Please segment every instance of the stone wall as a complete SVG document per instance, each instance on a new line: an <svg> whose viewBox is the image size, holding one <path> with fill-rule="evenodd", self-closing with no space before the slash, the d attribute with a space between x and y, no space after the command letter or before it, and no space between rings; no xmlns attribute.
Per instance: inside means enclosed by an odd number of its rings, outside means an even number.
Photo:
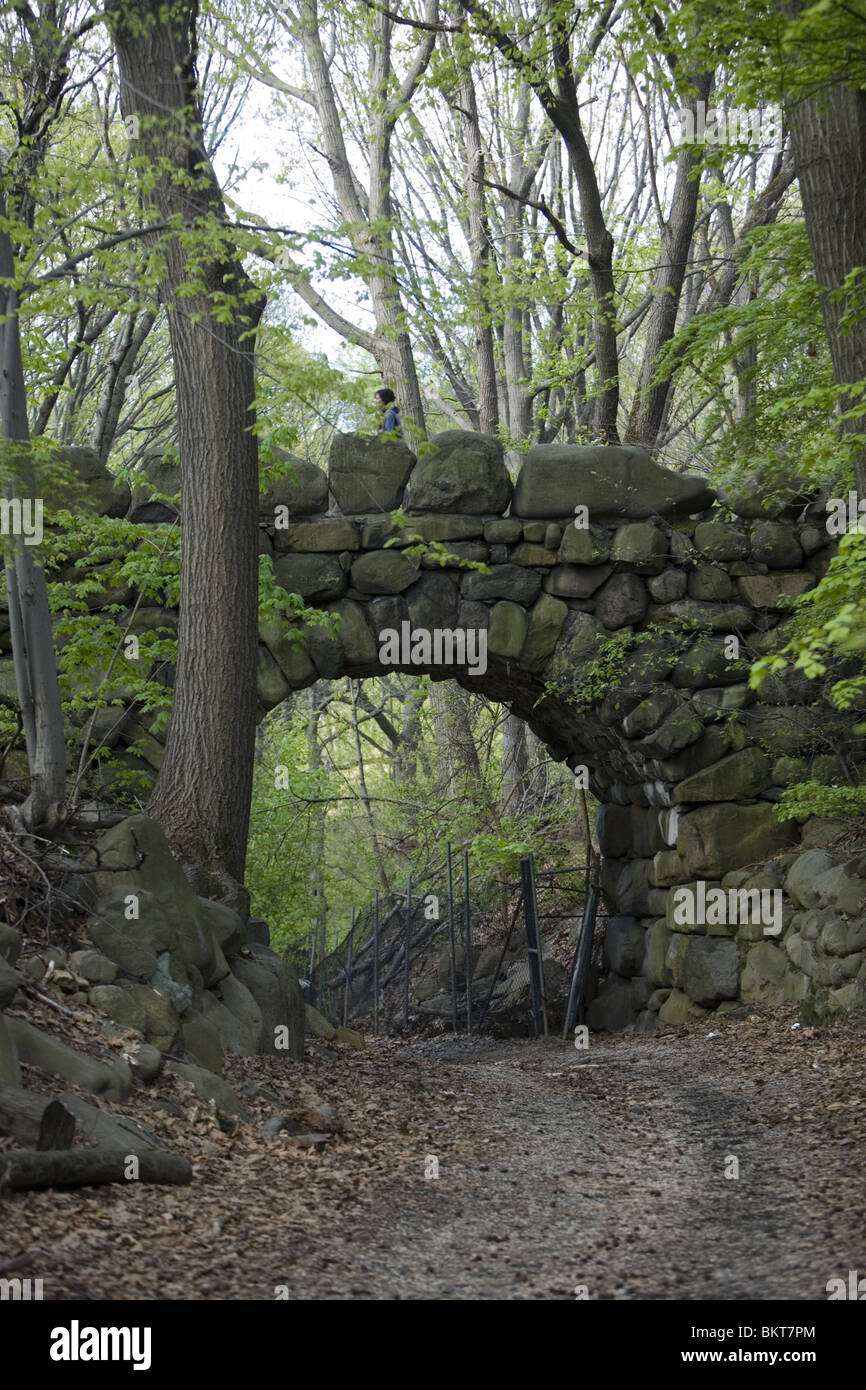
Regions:
<svg viewBox="0 0 866 1390"><path fill-rule="evenodd" d="M30 981L51 980L73 1008L86 1003L106 1016L105 1033L124 1033L129 1061L96 1062L21 1018L1 1013L14 1001L20 1006L21 935L9 927L0 927L0 1084L19 1085L21 1061L112 1099L125 1099L135 1075L146 1082L154 1079L164 1064L173 1066L204 1097L228 1112L244 1110L221 1076L225 1052L250 1056L263 1052L301 1059L304 1046L304 1004L297 976L290 964L247 930L247 924L229 908L195 895L157 824L141 815L130 817L101 835L82 858L75 886L82 912L66 926L80 941L77 949L48 948L41 954L27 955L23 968Z"/></svg>
<svg viewBox="0 0 866 1390"><path fill-rule="evenodd" d="M819 690L800 677L768 681L757 694L747 685L747 663L776 643L785 599L810 589L825 571L834 548L820 513L762 515L758 498L739 501L740 516L721 515L704 480L658 467L640 449L539 446L530 449L513 484L496 439L449 430L418 461L404 445L336 436L328 476L302 460L260 500L261 549L272 556L278 584L339 619L338 637L312 626L304 632L288 620L261 624L258 693L262 713L317 679L385 675L380 635L387 630L469 629L486 633L486 670L472 674L465 665L399 664L397 669L455 680L506 704L544 740L553 758L569 763L601 802L598 826L607 899L615 915L607 950L610 974L595 1011L598 1026L626 1026L661 1009L708 1008L741 997L760 965L747 939L696 934L684 945L666 920L672 887L700 880L714 885L799 843L799 827L777 819L772 808L790 782L814 772L832 777L841 753L855 766L866 755L845 717L822 704ZM804 977L788 989L809 991L818 979L790 958L784 969ZM129 514L160 521L159 505L137 497ZM407 555L412 536L439 545L439 554ZM401 505L409 514L409 527L394 525L390 513ZM461 562L484 563L488 572L461 568ZM139 619L151 624L161 620L158 610ZM659 1003L658 989L675 992Z"/></svg>

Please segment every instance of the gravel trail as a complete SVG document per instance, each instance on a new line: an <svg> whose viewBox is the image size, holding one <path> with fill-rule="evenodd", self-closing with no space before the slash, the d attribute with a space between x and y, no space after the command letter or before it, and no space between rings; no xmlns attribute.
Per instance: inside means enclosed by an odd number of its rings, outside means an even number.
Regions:
<svg viewBox="0 0 866 1390"><path fill-rule="evenodd" d="M227 1075L255 1111L252 1123L232 1125L179 1087L122 1107L156 1130L166 1147L192 1157L197 1178L189 1189L159 1189L132 1183L110 1188L20 1194L4 1199L0 1262L46 1278L46 1297L65 1299L517 1300L825 1300L827 1280L866 1268L866 1192L861 1177L866 1106L866 1020L854 1018L832 1029L799 1029L785 1012L769 1010L645 1036L592 1039L588 1052L562 1042L443 1039L418 1043L370 1039L359 1053L313 1043L301 1064L270 1058L230 1059ZM262 1126L275 1113L303 1115L323 1100L339 1117L339 1129L306 1149L289 1134L265 1135Z"/></svg>

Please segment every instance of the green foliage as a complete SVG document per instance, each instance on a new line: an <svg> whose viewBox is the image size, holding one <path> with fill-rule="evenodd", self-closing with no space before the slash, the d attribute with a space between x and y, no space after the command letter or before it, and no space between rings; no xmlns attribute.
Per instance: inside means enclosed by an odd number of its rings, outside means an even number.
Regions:
<svg viewBox="0 0 866 1390"><path fill-rule="evenodd" d="M810 678L830 677L829 694L839 709L858 709L866 703L866 534L856 529L841 537L838 553L831 561L827 572L816 586L792 601L793 619L785 629L786 644L781 650L762 657L752 667L749 684L757 690L768 674L777 675L792 666ZM855 671L838 674L838 667L842 658L854 663Z"/></svg>
<svg viewBox="0 0 866 1390"><path fill-rule="evenodd" d="M385 548L400 546L403 554L415 558L428 559L432 564L442 568L457 568L485 573L491 572L487 564L463 559L448 550L446 544L440 541L427 541L416 531L398 537L392 537L385 542ZM396 510L391 513L391 523L401 528L409 528L413 523L413 519L400 510Z"/></svg>
<svg viewBox="0 0 866 1390"><path fill-rule="evenodd" d="M581 669L580 680L568 688L557 682L545 682L545 693L564 695L568 703L581 712L587 711L611 689L620 684L625 671L627 655L635 639L629 631L615 632L601 642L596 653Z"/></svg>
<svg viewBox="0 0 866 1390"><path fill-rule="evenodd" d="M786 788L775 809L780 820L815 816L830 819L838 818L848 820L866 818L866 784L856 785L829 785L814 779L809 779L795 786Z"/></svg>
<svg viewBox="0 0 866 1390"><path fill-rule="evenodd" d="M701 383L718 383L719 389L702 422L703 437L714 440L713 482L731 490L760 476L762 496L771 502L779 485L797 477L815 489L846 490L853 478L853 459L859 446L857 436L839 436L837 406L841 396L852 389L836 386L824 331L819 288L814 278L807 235L803 222L787 220L753 230L739 268L753 291L745 303L734 303L691 319L657 357L656 382L698 373ZM734 373L740 390L752 394L752 409L739 416L725 386Z"/></svg>
<svg viewBox="0 0 866 1390"><path fill-rule="evenodd" d="M473 839L470 854L470 867L484 880L514 880L518 874L520 859L538 848L531 826L526 820L508 816L503 822L501 830L496 833L490 832L478 835Z"/></svg>
<svg viewBox="0 0 866 1390"><path fill-rule="evenodd" d="M818 585L791 602L792 616L784 631L785 645L752 664L749 685L758 690L768 676L779 676L790 668L802 671L807 678L823 680L831 702L841 710L858 712L866 706L866 534L856 529L841 538L838 551ZM866 785L826 785L812 779L786 790L776 809L781 819L814 815L829 817L857 818L866 813ZM854 724L854 732L866 733L866 723Z"/></svg>
<svg viewBox="0 0 866 1390"><path fill-rule="evenodd" d="M323 768L308 768L304 712L297 710L287 719L274 713L265 723L266 741L262 759L255 766L248 852L247 883L255 913L266 918L271 926L272 941L277 949L306 938L310 925L310 885L317 870L316 806L341 793L340 776Z"/></svg>

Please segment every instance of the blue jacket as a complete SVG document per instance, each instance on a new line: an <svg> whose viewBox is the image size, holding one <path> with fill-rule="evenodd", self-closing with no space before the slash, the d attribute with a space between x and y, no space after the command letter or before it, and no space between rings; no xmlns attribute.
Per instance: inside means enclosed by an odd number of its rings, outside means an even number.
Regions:
<svg viewBox="0 0 866 1390"><path fill-rule="evenodd" d="M398 410L395 406L391 405L385 410L382 432L386 434L396 431L399 438L403 439L403 433L402 424Z"/></svg>

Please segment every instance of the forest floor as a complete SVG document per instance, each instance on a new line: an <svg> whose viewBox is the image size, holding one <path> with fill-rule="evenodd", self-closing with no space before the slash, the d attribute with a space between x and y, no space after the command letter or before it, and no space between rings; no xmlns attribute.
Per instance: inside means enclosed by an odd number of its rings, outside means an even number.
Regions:
<svg viewBox="0 0 866 1390"><path fill-rule="evenodd" d="M587 1052L559 1040L495 1042L452 1037L422 1043L369 1038L361 1052L310 1042L304 1063L262 1057L227 1060L226 1075L256 1114L253 1123L234 1124L201 1103L174 1077L116 1107L153 1128L166 1148L190 1156L196 1169L192 1186L171 1189L137 1184L8 1195L1 1201L0 1272L43 1277L45 1299L545 1299L826 1299L827 1280L866 1270L866 1188L861 1177L866 1087L866 1017L853 1017L830 1028L798 1027L793 1009L757 1009L651 1035L592 1038ZM276 1114L302 1117L325 1102L332 1136L304 1149L287 1132L268 1137L260 1126Z"/></svg>

